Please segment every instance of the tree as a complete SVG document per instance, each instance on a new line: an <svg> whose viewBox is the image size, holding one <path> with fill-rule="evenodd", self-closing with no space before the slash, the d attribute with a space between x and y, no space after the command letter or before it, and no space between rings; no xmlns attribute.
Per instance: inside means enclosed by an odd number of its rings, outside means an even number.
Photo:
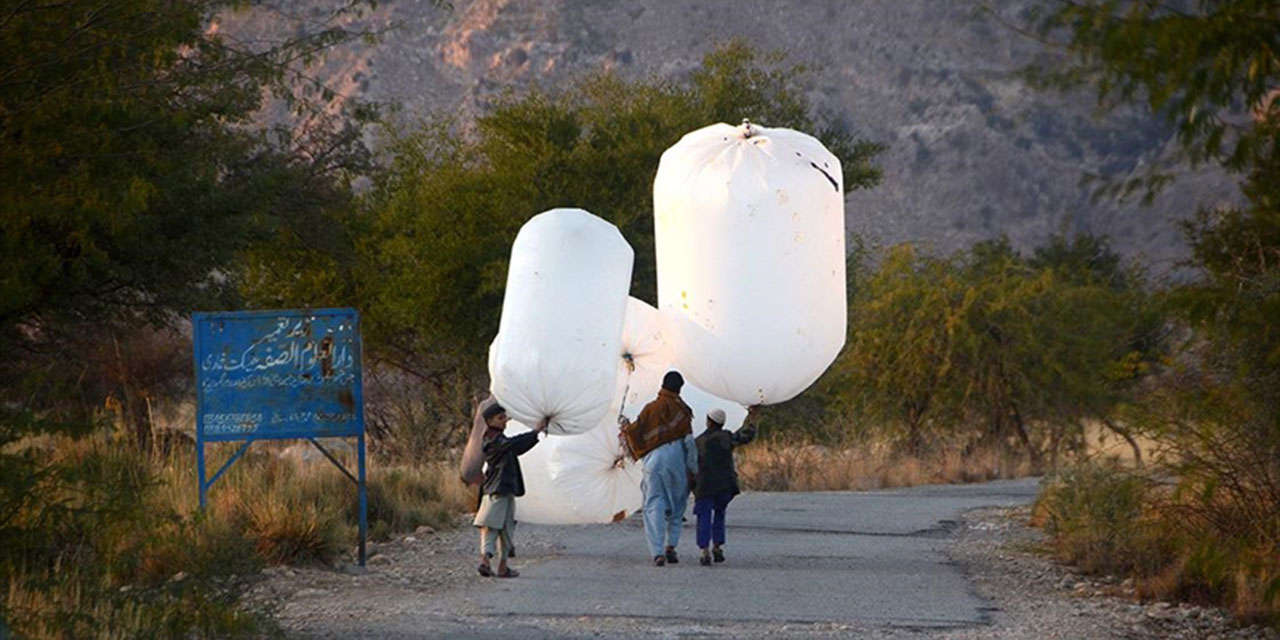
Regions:
<svg viewBox="0 0 1280 640"><path fill-rule="evenodd" d="M339 27L321 28L277 44L250 49L228 41L207 26L216 14L241 5L227 0L18 2L0 11L0 115L0 215L0 344L6 354L31 354L31 358L7 357L0 371L7 407L47 411L66 390L45 377L32 379L25 364L63 359L74 353L72 343L86 333L110 340L111 328L146 320L165 325L177 311L238 306L236 259L250 246L284 233L305 233L318 213L352 204L347 178L368 166L357 123L368 112L330 114L323 99L301 95L301 64L316 52L357 35ZM301 119L295 128L261 123L266 96L273 96ZM354 10L354 5L342 5L337 14Z"/></svg>
<svg viewBox="0 0 1280 640"><path fill-rule="evenodd" d="M952 261L932 256L908 244L892 247L850 299L850 340L821 385L834 389L837 409L849 412L886 427L902 426L908 450L920 455L929 450L932 437L955 427L960 415L958 400L964 391L963 372L954 368L957 346L966 327L958 322L972 303Z"/></svg>

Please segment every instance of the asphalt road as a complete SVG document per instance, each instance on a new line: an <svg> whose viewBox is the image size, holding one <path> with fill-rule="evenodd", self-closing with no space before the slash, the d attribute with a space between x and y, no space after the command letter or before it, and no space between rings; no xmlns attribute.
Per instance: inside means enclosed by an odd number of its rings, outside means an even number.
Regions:
<svg viewBox="0 0 1280 640"><path fill-rule="evenodd" d="M536 558L518 558L521 576L515 580L474 579L411 604L400 602L394 614L349 621L346 632L377 629L382 637L455 636L488 638L551 637L566 635L646 636L651 630L667 636L750 633L754 625L775 630L790 623L799 629L952 628L986 624L989 607L944 554L951 524L966 510L979 507L1029 504L1035 497L1038 481L1026 479L973 485L931 486L878 492L752 493L739 496L730 507L726 563L709 567L698 565L691 513L680 544L681 563L657 568L650 564L639 517L614 525L559 527L521 526L516 537L555 538L559 551Z"/></svg>

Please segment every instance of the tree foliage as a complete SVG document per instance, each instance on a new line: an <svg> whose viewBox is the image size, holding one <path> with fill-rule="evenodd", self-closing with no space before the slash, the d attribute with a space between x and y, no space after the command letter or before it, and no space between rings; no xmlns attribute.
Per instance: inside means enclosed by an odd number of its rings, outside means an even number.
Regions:
<svg viewBox="0 0 1280 640"><path fill-rule="evenodd" d="M1037 460L1046 441L1053 455L1059 443L1078 438L1081 419L1107 415L1150 360L1157 356L1158 341L1139 339L1157 319L1138 273L1121 270L1119 257L1099 238L1055 238L1025 259L1004 239L992 240L943 258L907 244L890 248L861 281L850 303L850 341L820 388L834 400L834 410L854 413L869 424L900 435L911 450L923 452L956 438L999 443L1015 442Z"/></svg>
<svg viewBox="0 0 1280 640"><path fill-rule="evenodd" d="M1235 172L1247 174L1264 168L1274 177L1280 165L1280 105L1274 100L1280 81L1280 5L1270 0L1192 0L1188 2L1154 2L1146 0L1088 0L1052 3L1036 11L1031 18L1035 31L1061 45L1068 57L1036 66L1033 75L1044 86L1063 88L1086 85L1096 89L1102 108L1139 104L1176 127L1181 148L1192 164L1215 163ZM1171 179L1168 174L1153 173L1110 185L1106 191L1114 196L1146 189L1148 198Z"/></svg>
<svg viewBox="0 0 1280 640"><path fill-rule="evenodd" d="M1167 468L1180 482L1166 512L1180 540L1166 565L1189 567L1175 572L1178 590L1207 593L1250 615L1276 616L1280 608L1280 432L1280 146L1280 107L1275 99L1280 80L1280 4L1267 0L1194 0L1176 3L1129 0L1086 0L1058 4L1036 19L1041 33L1066 37L1067 64L1046 77L1060 86L1093 79L1105 105L1137 104L1176 125L1181 147L1192 164L1214 163L1242 177L1243 205L1200 211L1184 225L1192 252L1187 264L1199 273L1194 280L1174 287L1167 298L1186 328L1174 352L1117 415L1145 431L1174 454ZM1148 175L1140 186L1159 187L1168 177ZM1138 183L1130 183L1112 191L1122 194Z"/></svg>
<svg viewBox="0 0 1280 640"><path fill-rule="evenodd" d="M225 0L186 0L181 2L76 0L69 2L17 2L0 11L0 139L0 209L4 222L0 245L0 329L9 339L18 324L27 325L26 333L52 323L51 314L95 322L116 314L146 311L158 318L168 311L233 304L232 259L249 244L290 223L301 229L314 212L340 205L349 197L343 177L364 164L356 129L324 116L321 104L296 94L299 63L323 49L355 35L340 28L321 29L276 45L247 48L227 41L207 25L216 13L240 6ZM259 124L267 95L283 101L311 124L297 128Z"/></svg>

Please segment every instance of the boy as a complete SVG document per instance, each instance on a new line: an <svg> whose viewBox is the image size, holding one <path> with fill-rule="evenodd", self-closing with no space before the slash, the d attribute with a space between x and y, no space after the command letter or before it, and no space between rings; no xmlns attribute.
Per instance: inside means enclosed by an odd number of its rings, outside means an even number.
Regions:
<svg viewBox="0 0 1280 640"><path fill-rule="evenodd" d="M722 549L726 535L725 517L728 504L740 491L733 459L733 451L735 447L748 443L754 438L755 430L753 426L743 427L737 432L730 432L723 429L726 418L725 411L717 408L708 412L705 432L696 438L698 457L698 471L695 482L695 501L694 512L697 518L697 544L701 551L700 565L709 567L713 561L719 563L725 560ZM709 543L714 543L714 547L708 549Z"/></svg>
<svg viewBox="0 0 1280 640"><path fill-rule="evenodd" d="M503 433L509 420L504 408L495 402L484 409L482 415L488 428L484 436L483 445L485 468L481 502L473 523L481 532L481 558L478 570L480 575L513 578L520 574L507 566L507 559L512 546L512 536L515 523L515 499L525 493L518 457L538 443L538 434L546 430L548 422L544 417L531 432L508 438ZM489 564L496 546L499 554L496 575Z"/></svg>

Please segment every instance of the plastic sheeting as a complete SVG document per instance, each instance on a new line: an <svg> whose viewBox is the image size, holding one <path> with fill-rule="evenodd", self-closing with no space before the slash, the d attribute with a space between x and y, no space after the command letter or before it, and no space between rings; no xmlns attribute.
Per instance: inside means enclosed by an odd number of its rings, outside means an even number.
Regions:
<svg viewBox="0 0 1280 640"><path fill-rule="evenodd" d="M513 244L500 325L488 357L492 391L512 419L531 425L546 417L550 419L548 434L579 434L599 426L610 410L617 379L617 362L635 253L615 226L581 209L554 209L533 217L523 226Z"/></svg>
<svg viewBox="0 0 1280 640"><path fill-rule="evenodd" d="M793 130L744 125L717 124L689 133L662 155L654 185L655 227L659 308L671 316L667 334L678 368L688 380L709 393L744 405L771 404L790 399L812 384L832 362L844 344L846 329L845 235L841 162L815 138Z"/></svg>

